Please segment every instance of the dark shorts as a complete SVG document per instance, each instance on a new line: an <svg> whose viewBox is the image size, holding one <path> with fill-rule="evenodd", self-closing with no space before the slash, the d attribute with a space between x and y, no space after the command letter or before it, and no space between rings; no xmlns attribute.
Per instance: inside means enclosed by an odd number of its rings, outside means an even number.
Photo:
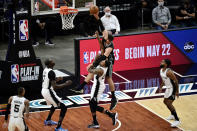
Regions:
<svg viewBox="0 0 197 131"><path fill-rule="evenodd" d="M107 74L106 72L106 77L112 77L113 69L113 62L111 60L110 63L108 67Z"/></svg>

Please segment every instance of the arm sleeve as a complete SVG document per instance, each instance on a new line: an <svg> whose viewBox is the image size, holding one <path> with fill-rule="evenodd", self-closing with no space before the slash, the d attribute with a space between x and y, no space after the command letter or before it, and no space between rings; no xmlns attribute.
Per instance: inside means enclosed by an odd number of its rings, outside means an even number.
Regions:
<svg viewBox="0 0 197 131"><path fill-rule="evenodd" d="M10 113L10 110L11 104L8 104L6 110L5 114L5 118L6 122L8 118L8 114Z"/></svg>
<svg viewBox="0 0 197 131"><path fill-rule="evenodd" d="M101 61L106 59L107 57L104 55L100 56L93 64L94 67L97 67Z"/></svg>
<svg viewBox="0 0 197 131"><path fill-rule="evenodd" d="M52 81L56 79L56 76L53 70L51 70L50 72L49 70L48 77L51 82Z"/></svg>

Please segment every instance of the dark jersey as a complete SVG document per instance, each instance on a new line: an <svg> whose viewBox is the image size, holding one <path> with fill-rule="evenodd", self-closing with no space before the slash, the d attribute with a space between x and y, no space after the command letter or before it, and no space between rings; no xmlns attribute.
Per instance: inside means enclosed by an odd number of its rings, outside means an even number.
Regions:
<svg viewBox="0 0 197 131"><path fill-rule="evenodd" d="M110 61L114 64L114 59L115 59L113 50L114 50L114 45L112 41L111 42L110 44L106 44L106 40L104 39L102 39L102 43L104 47L104 51L106 48L112 48L113 49L112 52L109 54L108 59Z"/></svg>

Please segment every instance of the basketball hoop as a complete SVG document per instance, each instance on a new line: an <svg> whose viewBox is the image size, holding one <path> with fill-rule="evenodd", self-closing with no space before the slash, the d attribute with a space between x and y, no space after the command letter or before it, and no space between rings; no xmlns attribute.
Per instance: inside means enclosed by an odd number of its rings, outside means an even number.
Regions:
<svg viewBox="0 0 197 131"><path fill-rule="evenodd" d="M66 6L61 6L60 9L59 13L60 13L62 21L62 29L66 30L71 29L73 29L74 28L73 21L78 12L78 10L77 9L69 8Z"/></svg>

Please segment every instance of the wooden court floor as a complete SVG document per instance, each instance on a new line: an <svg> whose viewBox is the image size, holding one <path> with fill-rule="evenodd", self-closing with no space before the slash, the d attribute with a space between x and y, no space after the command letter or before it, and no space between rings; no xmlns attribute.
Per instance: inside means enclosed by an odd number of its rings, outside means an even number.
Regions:
<svg viewBox="0 0 197 131"><path fill-rule="evenodd" d="M186 131L197 131L197 95L188 95L186 96L180 96L176 101L175 99L174 105L176 109L176 110L181 122L180 128L184 129ZM163 99L161 98L157 99L144 100L138 101L138 102L159 115L165 118L169 116L170 114L170 113L163 103Z"/></svg>
<svg viewBox="0 0 197 131"><path fill-rule="evenodd" d="M87 125L91 123L92 120L90 112L89 107L87 107L73 108L68 110L62 126L63 128L67 128L70 131L110 131L115 129L119 127L118 131L180 131L180 129L176 128L171 128L169 123L160 117L158 116L146 109L142 106L135 102L127 102L123 103L118 103L118 104L114 112L118 112L119 114L119 119L120 123L119 123L115 126L112 125L112 120L103 114L97 112L98 116L98 120L100 125L100 129L89 129L88 130ZM46 118L48 114L48 110L43 112L35 112L30 114L29 120L25 120L28 126L31 131L54 131L55 126L44 126L43 122ZM60 110L57 110L54 114L52 118L52 120L58 121L59 114ZM2 127L4 116L0 116L0 127ZM109 108L109 104L105 105L101 105L104 107L108 109ZM1 129L1 131L5 131L8 129Z"/></svg>

